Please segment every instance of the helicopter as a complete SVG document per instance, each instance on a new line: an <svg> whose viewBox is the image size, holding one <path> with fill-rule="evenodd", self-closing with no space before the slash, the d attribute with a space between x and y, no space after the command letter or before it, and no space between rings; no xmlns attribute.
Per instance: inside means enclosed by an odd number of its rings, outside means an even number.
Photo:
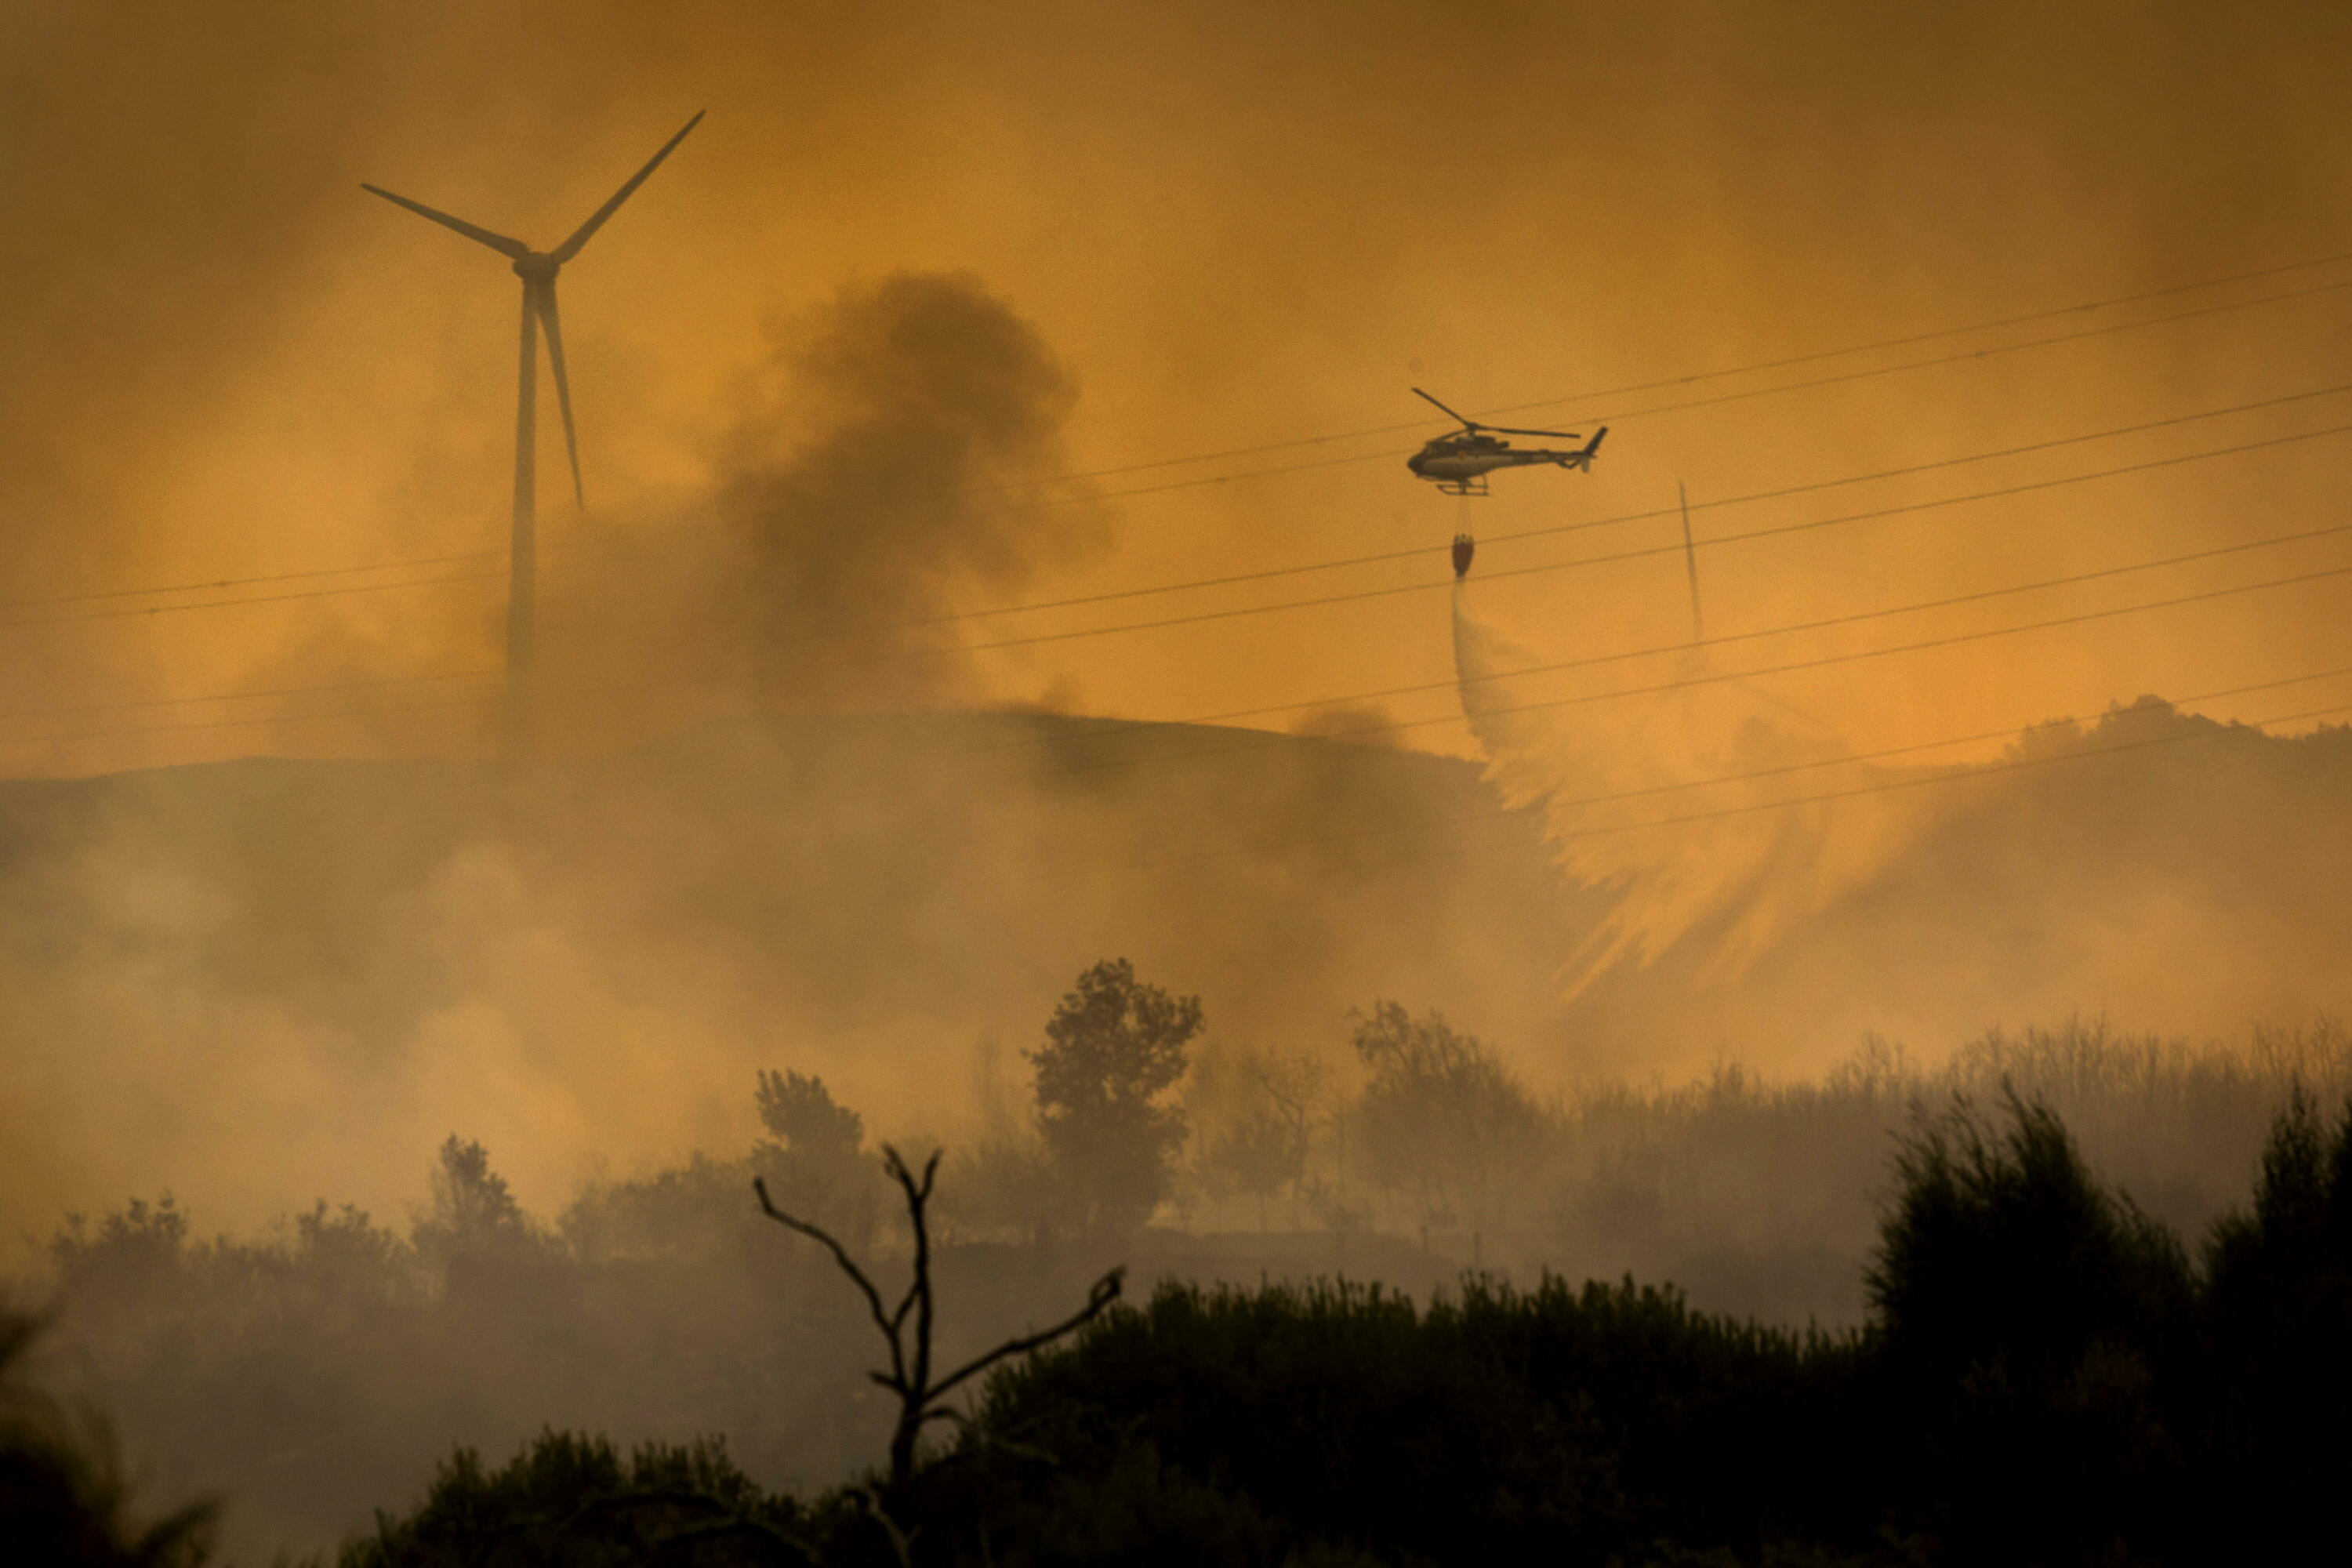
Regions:
<svg viewBox="0 0 2352 1568"><path fill-rule="evenodd" d="M1486 475L1497 468L1544 464L1588 471L1608 427L1602 426L1584 447L1575 450L1515 449L1501 436L1520 435L1574 440L1582 439L1580 434L1494 426L1466 418L1416 386L1412 392L1460 423L1464 429L1432 439L1406 463L1415 476L1434 482L1443 493L1466 496L1488 494Z"/></svg>

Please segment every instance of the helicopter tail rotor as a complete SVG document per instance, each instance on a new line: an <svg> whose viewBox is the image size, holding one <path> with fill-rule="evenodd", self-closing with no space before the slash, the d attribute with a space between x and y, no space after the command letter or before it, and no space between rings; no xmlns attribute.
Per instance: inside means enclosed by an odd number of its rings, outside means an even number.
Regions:
<svg viewBox="0 0 2352 1568"><path fill-rule="evenodd" d="M1564 455L1559 461L1562 467L1589 473L1593 459L1609 427L1601 426L1584 447L1576 452Z"/></svg>

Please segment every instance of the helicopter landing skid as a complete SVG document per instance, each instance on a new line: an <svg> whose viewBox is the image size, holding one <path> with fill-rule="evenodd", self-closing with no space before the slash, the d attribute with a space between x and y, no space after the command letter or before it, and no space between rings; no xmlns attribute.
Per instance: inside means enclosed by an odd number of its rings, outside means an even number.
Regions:
<svg viewBox="0 0 2352 1568"><path fill-rule="evenodd" d="M1485 474L1455 480L1438 482L1437 488L1441 493L1457 496L1486 496L1489 494L1487 479Z"/></svg>

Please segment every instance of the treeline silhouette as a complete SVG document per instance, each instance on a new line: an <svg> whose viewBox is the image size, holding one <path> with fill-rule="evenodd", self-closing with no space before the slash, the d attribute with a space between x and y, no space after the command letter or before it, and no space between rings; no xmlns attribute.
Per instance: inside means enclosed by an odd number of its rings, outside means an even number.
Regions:
<svg viewBox="0 0 2352 1568"><path fill-rule="evenodd" d="M2311 1109L2346 1093L2347 1037L2328 1025L2211 1050L2114 1036L2093 1025L1985 1039L1931 1073L1875 1045L1818 1083L1774 1084L1728 1068L1695 1086L1538 1099L1481 1041L1389 1004L1355 1016L1342 1061L1214 1047L1196 1009L1113 961L1082 975L1034 1051L1034 1114L947 1157L929 1213L942 1368L1068 1312L1114 1262L1162 1287L1062 1352L993 1383L954 1463L909 1502L920 1555L1038 1562L1132 1556L1120 1529L1248 1562L1311 1550L1455 1560L1540 1539L1575 1555L1664 1561L1647 1542L1796 1563L1808 1551L1961 1561L2041 1512L2078 1521L2047 1539L2053 1562L2115 1545L2175 1561L2203 1527L2179 1494L2225 1478L2287 1521L2338 1449L2273 1451L2316 1387L2346 1392L2344 1129ZM865 1384L873 1329L823 1249L763 1218L751 1183L888 1274L913 1240L858 1115L812 1076L761 1073L754 1148L584 1190L551 1224L526 1213L478 1144L450 1137L405 1235L323 1201L261 1239L200 1238L169 1198L71 1220L48 1241L57 1353L116 1417L163 1495L223 1494L233 1544L330 1543L387 1500L418 1495L438 1454L511 1452L542 1426L610 1434L538 1444L504 1468L465 1458L371 1546L388 1562L478 1561L494 1518L503 1562L568 1519L625 1557L695 1527L693 1552L893 1550L868 1495L839 1487L886 1450L895 1412ZM662 1447L690 1433L724 1433L727 1448ZM1479 1256L1498 1268L1430 1299ZM1825 1299L1827 1329L1785 1330ZM2255 1207L2231 1216L2259 1163Z"/></svg>
<svg viewBox="0 0 2352 1568"><path fill-rule="evenodd" d="M1990 1111L1968 1104L1917 1121L1896 1160L1896 1189L1869 1275L1872 1317L1858 1330L1791 1331L1695 1310L1671 1288L1545 1279L1527 1289L1477 1275L1425 1308L1378 1286L1331 1282L1244 1290L1166 1283L1140 1310L1112 1310L1069 1344L999 1371L971 1415L922 1462L802 1501L753 1483L715 1443L644 1447L625 1462L605 1439L549 1431L495 1469L464 1448L445 1461L422 1503L345 1545L343 1568L482 1563L1465 1563L1532 1560L1656 1565L2300 1562L2340 1546L2341 1480L2351 1462L2352 1104L2329 1116L2298 1095L2273 1126L2252 1198L2195 1249L2094 1176L2058 1116L2013 1094ZM12 1420L0 1477L12 1526L47 1506L66 1562L199 1561L203 1543L181 1518L143 1537L113 1519L104 1490L57 1480L58 1440Z"/></svg>
<svg viewBox="0 0 2352 1568"><path fill-rule="evenodd" d="M471 1562L511 1540L519 1561L592 1561L677 1550L682 1562L1385 1563L1542 1561L1640 1563L2190 1563L2299 1560L2340 1547L2341 1482L2352 1459L2352 1107L2327 1118L2299 1096L2273 1126L2250 1208L2229 1216L2198 1251L2095 1177L2057 1115L2013 1094L1990 1112L1965 1105L1917 1124L1897 1160L1897 1190L1869 1277L1872 1318L1855 1331L1793 1332L1695 1310L1671 1288L1545 1279L1528 1289L1477 1276L1425 1309L1379 1287L1333 1283L1244 1290L1165 1284L1141 1310L1113 1311L1075 1342L999 1373L955 1440L911 1479L838 1490L805 1505L758 1493L712 1451L648 1450L626 1467L595 1441L550 1434L494 1474L466 1453L448 1462L423 1505L346 1550L349 1568Z"/></svg>

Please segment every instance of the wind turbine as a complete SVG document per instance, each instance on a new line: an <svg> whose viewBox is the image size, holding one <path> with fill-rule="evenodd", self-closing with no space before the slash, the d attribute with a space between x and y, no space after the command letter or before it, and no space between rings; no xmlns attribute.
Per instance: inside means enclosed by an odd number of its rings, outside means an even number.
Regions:
<svg viewBox="0 0 2352 1568"><path fill-rule="evenodd" d="M537 337L543 326L563 426L577 505L585 509L555 287L558 273L698 124L704 114L699 111L564 242L547 253L367 183L362 188L507 256L522 284L520 377L510 562L505 738L509 756L528 755L531 743L530 703L535 632L535 449Z"/></svg>

